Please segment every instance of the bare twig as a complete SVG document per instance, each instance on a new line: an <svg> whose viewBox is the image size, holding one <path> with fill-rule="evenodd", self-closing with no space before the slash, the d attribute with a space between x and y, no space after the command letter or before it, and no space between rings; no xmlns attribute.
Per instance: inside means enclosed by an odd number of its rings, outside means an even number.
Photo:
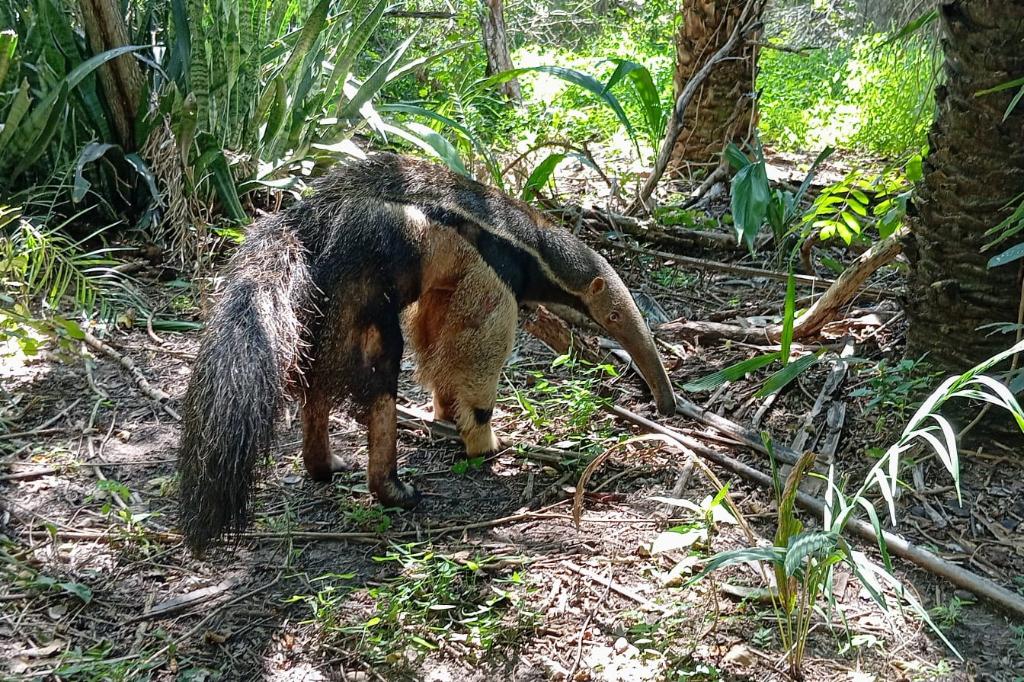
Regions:
<svg viewBox="0 0 1024 682"><path fill-rule="evenodd" d="M163 403L169 399L168 394L152 386L136 365L132 359L120 353L94 336L90 332L83 330L84 340L91 348L115 360L130 373L139 389L146 395L159 403Z"/></svg>
<svg viewBox="0 0 1024 682"><path fill-rule="evenodd" d="M55 415L38 426L32 429L26 431L3 434L0 434L0 440L4 440L11 439L48 434L52 432L59 432L65 429L59 428L54 431L49 428L69 413L75 407L82 401L79 397Z"/></svg>
<svg viewBox="0 0 1024 682"><path fill-rule="evenodd" d="M634 591L627 588L584 567L579 566L570 561L563 561L562 565L569 570L577 574L608 588L612 591L637 603L645 610L658 611L658 607L654 606L649 600Z"/></svg>
<svg viewBox="0 0 1024 682"><path fill-rule="evenodd" d="M704 271L720 272L753 278L762 278L786 283L788 274L758 268L680 255L668 252L643 248L620 241L606 241L608 245L618 248L671 261L676 265ZM794 274L794 279L797 286L810 287L825 287L833 285L837 280L798 274ZM893 298L896 292L878 287L865 287L860 290L860 295L871 295L877 298Z"/></svg>

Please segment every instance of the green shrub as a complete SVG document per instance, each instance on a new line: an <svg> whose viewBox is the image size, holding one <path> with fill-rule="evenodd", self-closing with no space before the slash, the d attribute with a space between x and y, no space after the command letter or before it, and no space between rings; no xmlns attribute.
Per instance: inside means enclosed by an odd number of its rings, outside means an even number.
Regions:
<svg viewBox="0 0 1024 682"><path fill-rule="evenodd" d="M898 154L909 148L923 146L932 115L932 92L938 55L925 41L911 40L899 46L884 45L882 36L866 36L847 45L814 50L802 55L767 49L761 53L757 86L761 92L759 129L764 142L783 149L819 148L828 145L886 155Z"/></svg>

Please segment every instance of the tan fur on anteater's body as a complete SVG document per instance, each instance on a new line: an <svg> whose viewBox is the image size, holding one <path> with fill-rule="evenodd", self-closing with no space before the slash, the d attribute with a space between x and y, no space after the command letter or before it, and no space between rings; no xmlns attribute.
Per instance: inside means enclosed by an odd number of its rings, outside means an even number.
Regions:
<svg viewBox="0 0 1024 682"><path fill-rule="evenodd" d="M512 348L519 302L538 302L571 307L596 321L631 353L664 413L674 410L674 395L649 333L624 284L602 257L565 231L551 227L531 207L434 164L382 153L338 168L317 182L313 196L253 226L227 271L225 290L208 323L184 402L184 428L180 451L181 495L180 522L190 546L198 552L222 533L242 531L246 523L258 458L272 445L274 420L288 391L299 397L302 407L304 464L315 479L328 480L337 467L328 442L328 419L331 408L346 401L369 431L368 487L383 504L410 507L419 499L415 490L397 478L395 400L403 344L402 315L418 357L418 379L433 390L436 417L455 422L470 456L482 455L499 447L490 424L500 370Z"/></svg>

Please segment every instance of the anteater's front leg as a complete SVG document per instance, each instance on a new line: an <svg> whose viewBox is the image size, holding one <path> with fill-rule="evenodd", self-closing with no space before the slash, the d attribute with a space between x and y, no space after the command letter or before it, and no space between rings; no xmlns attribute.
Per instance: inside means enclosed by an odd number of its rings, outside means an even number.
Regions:
<svg viewBox="0 0 1024 682"><path fill-rule="evenodd" d="M370 407L367 421L369 448L368 481L370 490L384 506L410 508L416 505L421 497L414 487L401 481L397 473L397 414L394 394L388 394L377 397Z"/></svg>
<svg viewBox="0 0 1024 682"><path fill-rule="evenodd" d="M434 391L435 418L454 421L470 458L490 454L501 446L491 427L497 386L503 365L513 346L517 317L517 306L514 298L488 269L478 266L469 269L453 289L428 291L423 294L414 313L411 327L420 363L419 374L422 381Z"/></svg>
<svg viewBox="0 0 1024 682"><path fill-rule="evenodd" d="M368 479L369 488L382 505L406 508L414 507L420 498L415 488L401 481L397 472L397 422L396 399L403 343L397 310L379 309L372 312L376 320L362 330L359 342L362 353L362 376L354 378L359 382L355 388L365 412L369 448Z"/></svg>

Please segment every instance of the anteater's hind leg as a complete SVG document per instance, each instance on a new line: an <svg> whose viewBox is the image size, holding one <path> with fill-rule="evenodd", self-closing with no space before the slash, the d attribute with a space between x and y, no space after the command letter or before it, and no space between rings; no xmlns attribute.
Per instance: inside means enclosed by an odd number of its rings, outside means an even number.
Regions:
<svg viewBox="0 0 1024 682"><path fill-rule="evenodd" d="M412 508L421 497L414 487L401 481L397 472L397 423L396 400L403 341L397 311L388 311L375 317L377 321L364 326L361 341L363 361L361 384L355 388L357 397L362 406L368 434L369 458L367 477L370 490L382 505Z"/></svg>
<svg viewBox="0 0 1024 682"><path fill-rule="evenodd" d="M491 421L501 369L513 346L517 316L515 299L490 271L482 267L471 268L451 289L433 289L422 294L414 313L411 327L420 362L420 380L434 391L435 417L455 422L470 458L485 455L498 449L500 445L492 430Z"/></svg>
<svg viewBox="0 0 1024 682"><path fill-rule="evenodd" d="M335 471L340 470L340 459L330 451L329 438L329 418L332 402L326 392L316 389L311 389L306 391L301 411L303 430L303 461L309 475L316 481L329 481Z"/></svg>

